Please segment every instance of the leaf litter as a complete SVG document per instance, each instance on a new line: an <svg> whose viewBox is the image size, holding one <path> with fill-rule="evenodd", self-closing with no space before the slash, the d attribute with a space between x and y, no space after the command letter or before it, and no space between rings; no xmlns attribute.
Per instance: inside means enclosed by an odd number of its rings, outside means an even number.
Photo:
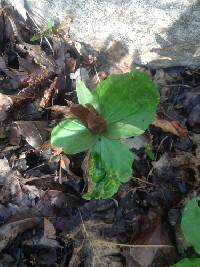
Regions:
<svg viewBox="0 0 200 267"><path fill-rule="evenodd" d="M100 131L104 126L101 116L89 107L83 109L77 102L74 79L80 70L87 84L92 88L98 83L99 79L106 79L108 70L101 70L101 59L85 53L80 44L71 40L69 36L70 19L65 17L53 34L47 37L53 49L53 53L44 37L41 47L37 41L31 42L34 25L30 25L22 17L18 18L12 8L5 6L0 15L0 30L5 29L0 39L1 56L0 61L0 121L1 125L0 144L0 265L5 266L89 266L93 267L104 266L114 267L129 266L143 267L148 266L161 267L176 263L180 257L191 252L182 242L175 242L180 221L181 204L190 196L199 194L199 157L200 145L199 134L200 130L199 119L200 95L198 89L200 85L200 69L175 68L155 70L141 69L150 73L160 90L161 100L157 113L157 119L140 138L131 138L124 140L135 154L132 179L120 187L120 191L112 199L87 201L82 199L88 185L85 169L87 157L85 153L65 155L62 149L56 149L49 144L51 128L64 118L81 117L82 122L95 131ZM100 130L92 123L96 115L102 123ZM152 153L148 157L147 146ZM19 37L16 44L14 36Z"/></svg>

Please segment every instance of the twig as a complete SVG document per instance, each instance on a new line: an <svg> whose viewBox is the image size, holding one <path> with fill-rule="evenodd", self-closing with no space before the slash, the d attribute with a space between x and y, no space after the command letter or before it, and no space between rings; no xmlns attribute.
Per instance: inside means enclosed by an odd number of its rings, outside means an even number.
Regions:
<svg viewBox="0 0 200 267"><path fill-rule="evenodd" d="M156 153L155 160L157 160L158 154L159 151L163 143L168 137L169 136L165 136L161 141L157 149Z"/></svg>
<svg viewBox="0 0 200 267"><path fill-rule="evenodd" d="M170 248L175 246L169 245L164 245L154 244L150 244L144 245L146 244L140 245L128 244L116 243L109 241L102 240L96 239L91 239L98 243L106 244L110 246L118 246L122 247L137 248ZM90 238L89 240L91 240Z"/></svg>
<svg viewBox="0 0 200 267"><path fill-rule="evenodd" d="M131 179L134 180L136 180L137 181L145 184L151 186L156 186L154 184L149 182L137 177L133 177L132 175Z"/></svg>
<svg viewBox="0 0 200 267"><path fill-rule="evenodd" d="M95 65L94 64L94 69L97 76L98 82L100 82L101 81L98 73Z"/></svg>

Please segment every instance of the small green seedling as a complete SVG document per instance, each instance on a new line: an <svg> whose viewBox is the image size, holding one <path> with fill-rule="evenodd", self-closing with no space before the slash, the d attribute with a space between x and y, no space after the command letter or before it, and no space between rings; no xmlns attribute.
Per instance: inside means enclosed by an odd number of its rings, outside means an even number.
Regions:
<svg viewBox="0 0 200 267"><path fill-rule="evenodd" d="M145 144L144 148L145 150L145 152L148 158L153 161L155 160L155 155L150 145L149 144Z"/></svg>
<svg viewBox="0 0 200 267"><path fill-rule="evenodd" d="M32 36L30 40L34 42L35 41L42 40L43 38L48 36L48 35L52 34L54 28L54 24L55 25L53 20L48 20L47 23L47 25L44 30L39 33Z"/></svg>
<svg viewBox="0 0 200 267"><path fill-rule="evenodd" d="M85 199L102 199L111 198L118 190L121 184L127 182L131 176L132 172L133 155L125 144L122 144L120 140L129 137L140 135L144 132L155 119L157 105L159 101L159 94L155 85L147 74L137 71L132 72L120 75L112 75L99 83L94 91L90 91L81 80L77 80L77 93L79 104L73 104L70 111L75 115L75 119L69 119L62 121L52 130L51 137L51 143L58 147L63 147L66 154L75 154L89 149L86 167L86 171L89 178L88 191L84 196Z"/></svg>
<svg viewBox="0 0 200 267"><path fill-rule="evenodd" d="M186 205L183 211L181 223L181 228L185 238L194 248L195 252L200 255L200 209L199 205L200 197L196 197L192 199L186 204ZM185 258L180 261L174 265L171 265L171 267L200 267L200 258Z"/></svg>

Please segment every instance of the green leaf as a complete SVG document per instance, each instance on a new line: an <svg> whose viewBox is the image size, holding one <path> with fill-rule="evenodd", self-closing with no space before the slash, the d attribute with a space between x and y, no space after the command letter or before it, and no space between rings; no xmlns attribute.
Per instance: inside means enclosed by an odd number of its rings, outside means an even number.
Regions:
<svg viewBox="0 0 200 267"><path fill-rule="evenodd" d="M68 154L75 154L81 152L90 148L96 143L97 136L92 134L82 123L77 120L68 119L61 122L56 126L53 129L51 135L51 143L56 146L58 147L62 147L64 148L64 152Z"/></svg>
<svg viewBox="0 0 200 267"><path fill-rule="evenodd" d="M78 100L79 104L85 105L86 104L92 104L96 109L98 105L94 95L92 93L85 85L83 81L80 79L79 78L76 82L76 88Z"/></svg>
<svg viewBox="0 0 200 267"><path fill-rule="evenodd" d="M100 145L100 149L101 157L102 161L111 169L115 171L118 175L121 182L127 182L132 173L132 171L133 153L131 153L126 145L117 140L111 140L104 137L103 138L102 136L101 141L98 142L97 146Z"/></svg>
<svg viewBox="0 0 200 267"><path fill-rule="evenodd" d="M195 197L197 198L194 198L187 203L183 211L181 224L181 228L185 238L194 248L197 253L200 254L200 208L198 204L199 200L200 202L200 197Z"/></svg>
<svg viewBox="0 0 200 267"><path fill-rule="evenodd" d="M37 34L35 35L33 35L30 40L30 41L34 41L32 42L37 41L41 39L41 35Z"/></svg>
<svg viewBox="0 0 200 267"><path fill-rule="evenodd" d="M128 138L130 137L139 135L143 133L144 131L139 128L136 127L130 124L128 124L124 123L119 122L115 123L108 125L106 132L105 131L104 136L110 139L117 139Z"/></svg>
<svg viewBox="0 0 200 267"><path fill-rule="evenodd" d="M125 123L130 124L144 131L148 126L154 119L155 114L157 105L159 100L159 95L158 91L156 87L147 74L137 71L132 72L120 75L113 75L109 76L106 80L101 81L97 86L94 92L98 99L100 105L100 109L104 116L104 117L108 124L111 124L115 122L121 122Z"/></svg>
<svg viewBox="0 0 200 267"><path fill-rule="evenodd" d="M87 193L83 198L90 199L94 198L99 199L103 198L103 199L112 197L118 190L121 183L127 182L132 173L132 169L133 155L129 150L127 146L123 144L116 140L112 140L102 137L91 150L90 157L88 167L88 174L90 178L91 176L92 182L92 192Z"/></svg>
<svg viewBox="0 0 200 267"><path fill-rule="evenodd" d="M200 267L200 258L194 258L188 259L190 258L186 258L182 260L175 264L170 266L171 267Z"/></svg>
<svg viewBox="0 0 200 267"><path fill-rule="evenodd" d="M55 24L53 20L49 19L47 23L47 29L51 31L52 31L52 27L53 28Z"/></svg>

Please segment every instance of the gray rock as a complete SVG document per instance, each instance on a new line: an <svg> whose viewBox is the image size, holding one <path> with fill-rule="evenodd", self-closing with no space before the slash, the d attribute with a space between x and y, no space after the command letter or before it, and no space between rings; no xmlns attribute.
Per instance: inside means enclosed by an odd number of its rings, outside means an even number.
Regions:
<svg viewBox="0 0 200 267"><path fill-rule="evenodd" d="M189 66L194 67L199 65L200 59L200 0L165 0L161 1L155 0L79 0L76 1L72 0L25 0L25 6L30 13L33 13L38 20L40 16L46 20L50 18L56 18L61 19L65 16L71 17L72 21L70 29L70 36L75 40L82 43L88 50L94 50L100 54L103 61L112 72L113 65L115 69L124 71L129 69L133 64L146 65L153 67L184 66ZM16 2L20 2L20 6L23 0L11 0L16 6Z"/></svg>

